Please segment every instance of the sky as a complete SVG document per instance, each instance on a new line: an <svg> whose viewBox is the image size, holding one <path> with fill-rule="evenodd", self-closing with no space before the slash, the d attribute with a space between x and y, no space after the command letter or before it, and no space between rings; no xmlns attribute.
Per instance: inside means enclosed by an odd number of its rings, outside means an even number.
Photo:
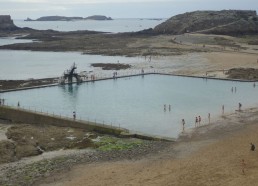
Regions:
<svg viewBox="0 0 258 186"><path fill-rule="evenodd" d="M25 19L28 17L35 19L44 16L60 15L61 16L76 16L85 17L95 15L103 15L114 18L169 18L177 14L199 10L225 10L229 9L252 10L258 10L258 0L0 0L0 15L11 15L12 19Z"/></svg>

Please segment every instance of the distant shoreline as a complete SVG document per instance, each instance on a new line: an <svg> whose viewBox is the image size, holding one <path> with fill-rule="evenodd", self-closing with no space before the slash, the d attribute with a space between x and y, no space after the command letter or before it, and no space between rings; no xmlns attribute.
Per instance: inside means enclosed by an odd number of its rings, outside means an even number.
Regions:
<svg viewBox="0 0 258 186"><path fill-rule="evenodd" d="M38 18L34 20L28 17L28 18L23 21L70 21L87 20L98 20L102 21L109 20L114 20L110 17L109 17L101 15L92 15L94 16L89 16L84 18L82 17L74 17L58 16L45 16Z"/></svg>

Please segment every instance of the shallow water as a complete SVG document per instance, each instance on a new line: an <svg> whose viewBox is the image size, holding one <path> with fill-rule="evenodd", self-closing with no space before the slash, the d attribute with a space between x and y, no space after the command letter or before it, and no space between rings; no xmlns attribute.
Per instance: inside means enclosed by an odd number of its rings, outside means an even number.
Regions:
<svg viewBox="0 0 258 186"><path fill-rule="evenodd" d="M77 69L78 72L85 71L93 71L98 76L112 76L113 71L101 71L100 68L95 68L91 67L91 63L118 63L116 62L133 65L130 69L126 70L120 70L118 74L133 74L139 72L142 67L145 71L151 72L156 71L170 73L181 69L187 66L190 68L201 68L206 63L206 59L200 54L196 53L185 55L167 57L163 56L156 56L152 57L151 63L147 58L141 57L134 57L112 56L90 55L83 55L78 52L46 52L26 51L4 50L0 50L0 61L1 69L0 78L1 80L6 79L14 80L27 79L33 78L36 79L41 78L45 78L58 77L62 75L65 70L69 69L71 65L75 62L78 68Z"/></svg>
<svg viewBox="0 0 258 186"><path fill-rule="evenodd" d="M12 44L19 43L29 43L33 42L33 40L23 39L17 39L14 37L0 37L0 46Z"/></svg>
<svg viewBox="0 0 258 186"><path fill-rule="evenodd" d="M90 65L93 63L117 63L117 62L130 64L131 63L143 62L145 60L142 58L136 58L138 57L131 58L119 56L111 56L89 55L83 55L77 52L38 52L26 51L4 50L0 50L0 62L1 68L0 79L6 79L15 80L20 79L39 78L43 78L58 77L62 75L65 70L70 68L71 65L75 62L78 68L78 71L91 71L95 69ZM112 72L109 73L112 74Z"/></svg>
<svg viewBox="0 0 258 186"><path fill-rule="evenodd" d="M195 124L195 116L202 116L202 124L208 124L208 113L211 113L211 121L222 114L222 105L224 105L226 113L235 111L238 107L238 103L241 102L244 108L257 105L258 87L253 87L253 83L234 82L230 81L212 80L207 80L199 78L191 78L160 75L147 75L141 78L141 76L111 80L100 81L93 83L85 83L78 85L69 85L7 93L1 94L1 97L6 99L7 104L16 105L19 101L22 106L35 110L41 110L45 112L72 117L72 112L76 111L77 117L85 120L96 121L99 123L111 124L115 126L120 126L128 129L145 133L171 137L177 137L182 131L182 125L181 120L184 118L186 122L186 129L193 128ZM231 90L232 87L236 87L236 92ZM164 103L167 107L166 111L164 111ZM169 103L171 106L171 112L168 108Z"/></svg>

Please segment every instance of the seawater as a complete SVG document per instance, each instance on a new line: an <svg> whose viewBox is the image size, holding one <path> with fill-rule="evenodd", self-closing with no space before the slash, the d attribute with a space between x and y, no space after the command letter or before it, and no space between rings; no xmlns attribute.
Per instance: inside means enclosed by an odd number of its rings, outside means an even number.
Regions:
<svg viewBox="0 0 258 186"><path fill-rule="evenodd" d="M14 24L18 26L19 27L27 27L40 30L45 30L50 29L60 31L66 31L87 30L116 33L121 32L134 32L146 29L153 28L159 24L165 21L166 19L155 20L151 19L113 19L115 20L103 21L90 20L76 21L32 21L14 20Z"/></svg>
<svg viewBox="0 0 258 186"><path fill-rule="evenodd" d="M33 42L33 40L23 39L17 39L14 37L0 37L0 46L13 44L18 43L29 43Z"/></svg>
<svg viewBox="0 0 258 186"><path fill-rule="evenodd" d="M91 71L95 69L90 65L93 63L117 63L117 62L129 64L134 63L142 62L145 60L142 58L134 57L112 56L90 55L83 55L77 52L37 52L27 51L5 50L0 50L0 62L1 68L0 79L17 80L22 79L37 78L45 78L58 77L62 75L65 70L70 68L71 65L75 62L79 71ZM112 72L109 73L112 74Z"/></svg>
<svg viewBox="0 0 258 186"><path fill-rule="evenodd" d="M208 113L211 113L211 121L213 121L222 114L222 104L225 108L225 113L235 112L238 107L238 102L242 103L242 109L257 105L258 87L253 87L253 83L239 82L181 77L162 75L146 75L144 76L130 77L113 80L106 80L93 83L86 83L37 89L12 92L1 94L1 97L6 99L6 103L10 105L16 106L19 100L21 106L29 109L51 113L60 114L64 116L72 117L72 112L76 111L78 119L88 120L111 125L123 127L133 131L138 131L149 134L171 137L177 137L182 131L182 118L186 121L186 130L195 127L195 116L201 116L203 125L208 123ZM231 90L232 87L236 87L236 92ZM164 112L164 103L168 107ZM167 110L170 103L171 111Z"/></svg>

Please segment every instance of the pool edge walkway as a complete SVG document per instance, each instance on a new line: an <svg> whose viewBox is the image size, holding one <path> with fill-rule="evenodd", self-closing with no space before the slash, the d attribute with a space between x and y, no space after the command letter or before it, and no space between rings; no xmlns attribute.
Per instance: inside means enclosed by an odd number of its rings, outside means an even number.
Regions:
<svg viewBox="0 0 258 186"><path fill-rule="evenodd" d="M130 75L125 75L113 77L108 77L91 80L83 80L81 83L95 82L100 81L107 80L124 78L129 77L139 76L150 75L154 74L155 75L165 75L179 77L183 77L196 78L209 80L221 80L228 81L247 82L258 82L255 80L250 80L236 79L224 78L220 78L205 76L184 75L170 73L154 72L150 72L146 73L142 73ZM49 84L36 86L27 87L19 88L12 89L0 90L0 93L4 93L9 92L26 90L33 89L50 87L55 86L63 86L58 83L51 83L53 84ZM64 85L72 84L76 84L78 82L75 82L71 83L65 83Z"/></svg>

